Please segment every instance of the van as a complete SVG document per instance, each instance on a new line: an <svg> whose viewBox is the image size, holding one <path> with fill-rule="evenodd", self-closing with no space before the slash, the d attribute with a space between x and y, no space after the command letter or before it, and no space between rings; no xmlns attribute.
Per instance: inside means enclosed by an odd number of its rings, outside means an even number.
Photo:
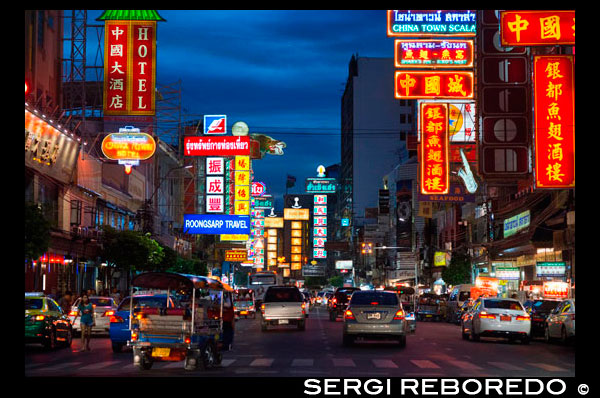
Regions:
<svg viewBox="0 0 600 398"><path fill-rule="evenodd" d="M460 318L458 314L464 302L470 298L470 291L474 284L461 284L453 287L450 293L447 305L446 320L447 322L460 323Z"/></svg>

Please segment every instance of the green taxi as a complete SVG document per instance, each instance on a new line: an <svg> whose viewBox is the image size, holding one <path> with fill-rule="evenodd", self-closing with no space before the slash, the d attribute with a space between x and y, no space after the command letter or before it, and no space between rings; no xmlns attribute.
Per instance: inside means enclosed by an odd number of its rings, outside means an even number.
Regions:
<svg viewBox="0 0 600 398"><path fill-rule="evenodd" d="M52 298L46 296L42 293L25 293L25 343L40 343L47 349L53 349L60 345L67 347L71 346L72 340L72 325L68 316Z"/></svg>

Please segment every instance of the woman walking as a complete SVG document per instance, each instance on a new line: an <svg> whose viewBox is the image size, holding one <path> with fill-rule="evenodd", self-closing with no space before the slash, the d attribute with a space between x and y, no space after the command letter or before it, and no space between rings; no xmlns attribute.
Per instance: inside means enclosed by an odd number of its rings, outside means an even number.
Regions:
<svg viewBox="0 0 600 398"><path fill-rule="evenodd" d="M76 318L81 314L81 318L80 322L81 330L82 347L79 352L86 351L90 351L90 345L91 330L94 325L95 327L95 318L94 309L92 304L89 300L88 294L83 293L81 297L81 301L77 309L78 310L73 322L74 323Z"/></svg>

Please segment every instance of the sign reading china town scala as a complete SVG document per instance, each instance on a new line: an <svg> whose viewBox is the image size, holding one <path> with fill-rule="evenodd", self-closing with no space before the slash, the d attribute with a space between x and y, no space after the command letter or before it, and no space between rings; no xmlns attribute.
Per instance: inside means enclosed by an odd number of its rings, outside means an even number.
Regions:
<svg viewBox="0 0 600 398"><path fill-rule="evenodd" d="M400 68L429 68L433 67L440 68L469 68L473 67L473 40L446 40L442 39L428 40L406 39L395 40L395 67Z"/></svg>
<svg viewBox="0 0 600 398"><path fill-rule="evenodd" d="M156 57L156 22L165 20L153 10L107 10L97 19L105 22L103 111L105 115L155 115Z"/></svg>
<svg viewBox="0 0 600 398"><path fill-rule="evenodd" d="M558 55L554 56L534 56L534 114L535 128L534 132L535 150L535 188L575 188L575 123L574 110L575 106L574 87L574 68L573 57L568 55Z"/></svg>
<svg viewBox="0 0 600 398"><path fill-rule="evenodd" d="M500 12L500 20L501 42L502 46L541 46L564 45L575 45L575 10L562 10L558 11L544 10L528 10L520 11L504 11Z"/></svg>
<svg viewBox="0 0 600 398"><path fill-rule="evenodd" d="M103 140L101 146L102 152L108 159L115 160L144 160L148 159L155 153L156 147L155 139L148 134L139 132L133 133L109 133Z"/></svg>
<svg viewBox="0 0 600 398"><path fill-rule="evenodd" d="M250 152L250 138L247 136L186 136L184 139L184 156L231 156L244 155L249 156Z"/></svg>
<svg viewBox="0 0 600 398"><path fill-rule="evenodd" d="M473 72L457 71L395 71L395 98L400 99L434 99L438 98L455 99L469 99L473 98L473 91L474 83Z"/></svg>
<svg viewBox="0 0 600 398"><path fill-rule="evenodd" d="M421 124L421 140L419 166L420 164L420 176L421 194L427 195L436 194L444 194L448 193L449 187L449 155L448 126L448 109L447 104L441 103L421 103L419 113Z"/></svg>
<svg viewBox="0 0 600 398"><path fill-rule="evenodd" d="M452 36L467 37L476 35L476 10L387 10L387 35L390 37L403 37L418 36L422 37L433 36Z"/></svg>

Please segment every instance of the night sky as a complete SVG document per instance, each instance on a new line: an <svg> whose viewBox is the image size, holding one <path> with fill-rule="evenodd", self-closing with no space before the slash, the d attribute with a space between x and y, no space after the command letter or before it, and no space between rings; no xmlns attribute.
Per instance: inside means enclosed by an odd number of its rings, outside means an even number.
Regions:
<svg viewBox="0 0 600 398"><path fill-rule="evenodd" d="M265 155L264 159L254 161L255 180L262 181L267 185L267 191L276 198L276 209L281 210L287 173L297 177L296 186L289 189L289 193L304 193L304 178L316 176L316 169L319 164L327 166L341 161L341 98L348 74L348 64L353 54L368 57L388 57L393 58L393 39L386 36L386 11L350 10L315 11L267 10L233 11L157 10L166 21L157 23L157 80L159 84L169 84L182 80L182 104L184 121L198 118L203 114L227 114L228 131L235 121L247 122L251 133L263 133L286 143L283 156ZM93 21L102 11L88 11L88 18Z"/></svg>

